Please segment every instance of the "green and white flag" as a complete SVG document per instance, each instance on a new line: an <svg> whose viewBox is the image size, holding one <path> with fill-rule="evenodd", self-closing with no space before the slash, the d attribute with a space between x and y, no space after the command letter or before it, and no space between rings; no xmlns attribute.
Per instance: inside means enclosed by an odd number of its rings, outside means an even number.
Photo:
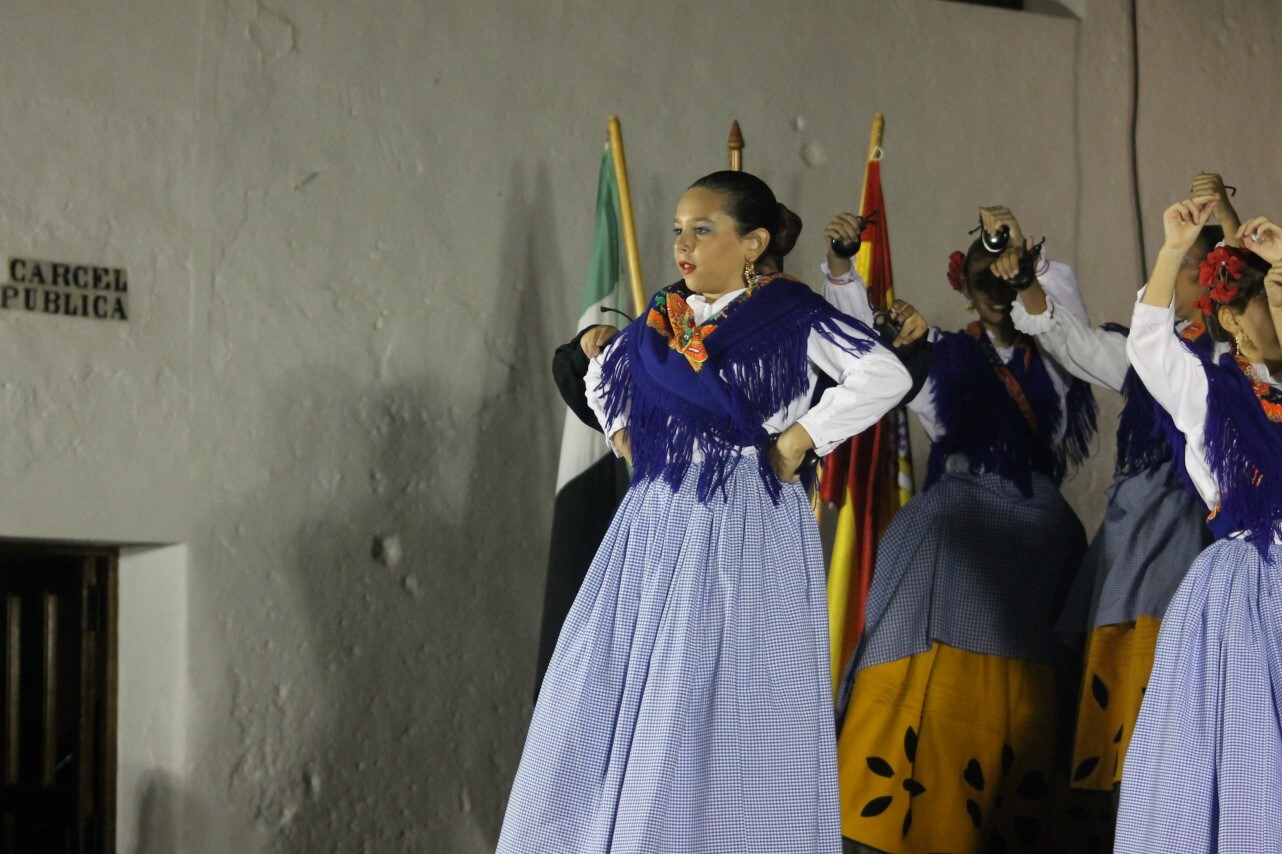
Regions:
<svg viewBox="0 0 1282 854"><path fill-rule="evenodd" d="M621 276L621 264L618 189L610 152L607 146L602 158L598 184L592 250L576 332L594 324L613 323L618 316L603 309L619 309L618 293ZM583 424L567 410L563 435L557 482L558 493L575 477L585 471L608 451L604 445L600 434Z"/></svg>
<svg viewBox="0 0 1282 854"><path fill-rule="evenodd" d="M559 463L538 662L538 678L540 683L566 616L609 525L628 480L626 465L609 450L602 433L584 424L567 407ZM615 324L620 316L604 310L619 308L621 269L619 192L613 163L608 145L602 157L598 185L592 251L576 331L598 324Z"/></svg>

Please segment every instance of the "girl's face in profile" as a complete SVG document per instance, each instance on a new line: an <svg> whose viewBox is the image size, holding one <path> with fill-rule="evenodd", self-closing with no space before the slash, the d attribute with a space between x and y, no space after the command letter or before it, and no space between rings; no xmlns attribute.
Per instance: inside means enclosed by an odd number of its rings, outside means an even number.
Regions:
<svg viewBox="0 0 1282 854"><path fill-rule="evenodd" d="M1235 316L1245 339L1249 339L1254 346L1255 352L1251 355L1255 360L1272 363L1282 362L1282 350L1264 292L1249 300L1243 310Z"/></svg>
<svg viewBox="0 0 1282 854"><path fill-rule="evenodd" d="M757 230L741 237L738 232L739 224L726 212L721 194L707 188L695 187L686 191L678 202L673 226L674 238L673 250L674 258L687 286L694 292L714 299L745 286L743 272L746 261L759 255L764 246Z"/></svg>

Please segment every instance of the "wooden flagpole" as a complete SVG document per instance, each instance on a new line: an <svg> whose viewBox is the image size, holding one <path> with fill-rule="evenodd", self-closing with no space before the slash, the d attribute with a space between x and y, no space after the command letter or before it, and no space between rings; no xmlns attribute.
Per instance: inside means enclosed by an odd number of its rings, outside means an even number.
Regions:
<svg viewBox="0 0 1282 854"><path fill-rule="evenodd" d="M859 210L860 215L864 215L868 186L868 178L869 164L881 159L881 145L884 132L884 114L877 112L874 116L871 130L869 146Z"/></svg>
<svg viewBox="0 0 1282 854"><path fill-rule="evenodd" d="M727 143L729 164L729 169L735 171L743 171L743 150L745 146L739 124L736 119L732 125Z"/></svg>
<svg viewBox="0 0 1282 854"><path fill-rule="evenodd" d="M630 276L630 286L635 313L639 316L645 307L645 294L629 184L620 123L617 116L610 116L608 124L609 142L619 195L620 211L624 236L626 254Z"/></svg>

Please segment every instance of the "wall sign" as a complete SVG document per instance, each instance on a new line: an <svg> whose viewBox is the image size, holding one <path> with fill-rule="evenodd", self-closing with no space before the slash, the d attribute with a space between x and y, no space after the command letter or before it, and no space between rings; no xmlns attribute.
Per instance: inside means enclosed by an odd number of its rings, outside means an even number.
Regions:
<svg viewBox="0 0 1282 854"><path fill-rule="evenodd" d="M126 269L47 261L14 257L7 260L8 280L0 284L0 309L22 311L106 320L128 320L128 283Z"/></svg>

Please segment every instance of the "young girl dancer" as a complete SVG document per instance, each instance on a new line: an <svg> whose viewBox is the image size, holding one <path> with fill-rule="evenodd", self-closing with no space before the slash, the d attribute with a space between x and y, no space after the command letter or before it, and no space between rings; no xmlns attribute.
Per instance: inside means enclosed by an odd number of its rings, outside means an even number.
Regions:
<svg viewBox="0 0 1282 854"><path fill-rule="evenodd" d="M1188 199L1164 212L1165 243L1136 305L1127 348L1133 367L1185 437L1185 465L1194 485L1212 512L1210 526L1218 538L1194 563L1168 607L1158 639L1155 662L1124 766L1115 850L1122 852L1185 851L1253 852L1282 850L1282 816L1277 809L1277 792L1282 789L1282 734L1279 730L1282 682L1282 544L1282 393L1277 378L1282 369L1282 229L1264 220L1248 220L1237 235L1257 254L1224 246L1202 262L1203 308L1213 332L1228 349L1216 358L1184 343L1173 331L1172 296L1179 264L1212 212L1214 198L1200 203Z"/></svg>
<svg viewBox="0 0 1282 854"><path fill-rule="evenodd" d="M588 382L593 404L614 447L633 458L635 477L568 617L542 687L499 842L500 852L800 851L838 852L840 845L828 656L825 578L818 532L797 470L807 449L822 453L881 418L908 390L908 373L867 327L840 314L806 286L784 276L758 279L754 263L780 234L779 205L764 182L744 172L717 172L698 181L681 197L674 222L674 258L685 279L657 294L647 314L621 332L594 364ZM811 409L810 396L820 370L838 382Z"/></svg>
<svg viewBox="0 0 1282 854"><path fill-rule="evenodd" d="M1094 428L1094 408L1088 386L1069 377L1014 328L1009 314L1016 292L990 270L996 258L978 239L965 256L954 252L949 279L969 300L981 318L959 333L936 332L930 381L912 403L932 441L926 490L898 513L880 545L867 610L867 631L847 673L841 699L849 701L838 741L844 834L860 846L882 852L974 852L1007 846L1050 851L1067 837L1051 822L1063 805L1058 798L1057 736L1068 722L1074 654L1057 643L1052 624L1086 546L1084 530L1056 487L1067 467L1081 459ZM1043 265L1038 278L1062 303L1082 311L1071 273L1061 264ZM1020 259L1025 245L1013 219L1011 259Z"/></svg>
<svg viewBox="0 0 1282 854"><path fill-rule="evenodd" d="M1061 631L1088 634L1082 684L1079 694L1071 777L1073 787L1111 792L1118 782L1151 667L1161 618L1187 570L1211 538L1204 521L1208 511L1189 483L1183 467L1183 438L1131 368L1125 352L1127 329L1113 324L1092 328L1058 305L1034 282L1014 305L1012 315L1016 328L1035 337L1041 347L1077 378L1123 393L1125 400L1117 434L1116 471L1104 520L1089 547L1060 620ZM1181 259L1175 287L1176 334L1207 354L1213 345L1197 303L1202 294L1198 284L1198 266L1224 234L1220 228L1206 228ZM1235 231L1239 224L1218 175L1199 173L1192 186L1222 198L1216 216Z"/></svg>

